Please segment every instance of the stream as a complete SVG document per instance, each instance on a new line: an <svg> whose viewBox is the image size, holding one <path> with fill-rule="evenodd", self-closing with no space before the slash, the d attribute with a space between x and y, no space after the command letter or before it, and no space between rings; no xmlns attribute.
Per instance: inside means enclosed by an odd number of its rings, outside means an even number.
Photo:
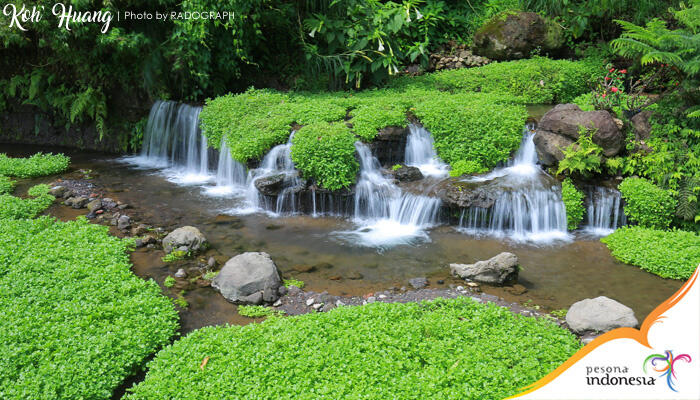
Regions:
<svg viewBox="0 0 700 400"><path fill-rule="evenodd" d="M17 157L41 151L63 152L72 158L71 170L91 169L92 181L109 196L131 205L130 214L135 219L170 230L185 225L198 226L213 246L204 256L214 256L220 264L235 255L247 251L264 251L270 254L284 276L305 281L305 289L337 295L355 295L408 286L408 279L425 275L433 288L465 283L449 276L449 263L472 263L508 251L518 255L521 267L519 282L528 292L517 294L510 288L482 286L483 291L516 303L538 305L547 310L566 308L580 299L606 295L632 308L640 321L681 286L680 282L659 277L616 261L598 238L625 223L618 191L594 187L587 190L586 203L588 210L584 230L566 232L566 216L557 182L539 168L532 140L533 126L525 126L521 147L511 162L484 175L462 179L471 184L496 185L502 193L491 209L463 208L457 224L445 223L440 199L409 190L389 179L368 146L359 142L355 144L361 168L354 194L343 200L305 186L290 158L291 140L270 150L257 167L250 169L231 159L224 142L220 153L209 148L197 125L200 108L158 101L151 112L142 154L126 157L35 146L3 146L3 151ZM191 306L180 315L183 332L214 324L251 322L235 313L236 308L210 287L190 289L184 296ZM406 164L417 167L425 175L420 187L430 186L447 177L447 166L436 157L429 132L418 126L410 126L406 149ZM135 274L161 282L178 268L161 261L162 252L140 249L132 254ZM255 181L272 177L280 181L283 188L276 198L260 194ZM54 205L48 212L65 220L87 212ZM34 181L21 182L20 191Z"/></svg>

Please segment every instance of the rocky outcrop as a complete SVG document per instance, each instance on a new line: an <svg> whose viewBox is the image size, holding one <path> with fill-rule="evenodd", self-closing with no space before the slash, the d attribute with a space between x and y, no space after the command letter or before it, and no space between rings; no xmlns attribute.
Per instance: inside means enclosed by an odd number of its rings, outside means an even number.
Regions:
<svg viewBox="0 0 700 400"><path fill-rule="evenodd" d="M269 196L277 196L285 189L293 193L297 193L306 188L307 181L298 179L298 173L290 174L281 173L257 178L254 182L255 186L262 195Z"/></svg>
<svg viewBox="0 0 700 400"><path fill-rule="evenodd" d="M614 118L609 112L601 110L595 111L582 111L576 104L560 104L545 114L539 122L534 140L540 160L544 165L552 165L563 158L561 150L578 139L581 128L588 129L594 131L592 138L593 142L602 148L604 156L609 157L615 156L623 149L625 137Z"/></svg>
<svg viewBox="0 0 700 400"><path fill-rule="evenodd" d="M451 275L473 281L495 285L511 284L517 282L519 269L518 266L518 258L513 254L508 252L504 252L485 261L479 261L474 264L450 264Z"/></svg>
<svg viewBox="0 0 700 400"><path fill-rule="evenodd" d="M491 208L502 191L497 187L493 185L488 185L480 183L460 181L460 178L451 178L443 181L438 184L430 195L440 198L445 206L452 208L467 208L472 207Z"/></svg>
<svg viewBox="0 0 700 400"><path fill-rule="evenodd" d="M278 290L282 283L276 266L267 253L261 252L247 252L229 259L212 282L211 286L219 291L229 302L259 304L263 302L274 302L279 298Z"/></svg>
<svg viewBox="0 0 700 400"><path fill-rule="evenodd" d="M635 141L644 141L650 139L651 131L652 127L650 122L650 118L653 112L649 110L645 110L638 113L633 116L630 121L634 130L635 136Z"/></svg>
<svg viewBox="0 0 700 400"><path fill-rule="evenodd" d="M605 332L620 327L636 327L638 322L632 309L616 301L604 296L601 296L593 299L584 299L573 304L568 311L566 317L566 321L569 326L574 332L581 333L587 331Z"/></svg>
<svg viewBox="0 0 700 400"><path fill-rule="evenodd" d="M196 227L187 226L176 229L167 235L163 240L163 247L165 252L169 253L175 250L189 251L194 252L198 251L207 243L207 239L205 237Z"/></svg>
<svg viewBox="0 0 700 400"><path fill-rule="evenodd" d="M371 150L381 164L385 166L390 166L404 162L406 141L407 141L408 129L404 127L399 127L391 126L380 130L373 142L369 144Z"/></svg>
<svg viewBox="0 0 700 400"><path fill-rule="evenodd" d="M439 51L431 54L429 58L429 65L428 70L433 71L457 69L483 66L491 62L488 58L483 57L473 54L471 50L467 49L465 45L459 45L446 49L442 49Z"/></svg>
<svg viewBox="0 0 700 400"><path fill-rule="evenodd" d="M416 181L424 178L424 177L419 168L411 166L400 166L402 167L393 171L394 177L398 180L403 182L407 182Z"/></svg>
<svg viewBox="0 0 700 400"><path fill-rule="evenodd" d="M558 26L547 21L536 13L508 11L495 16L478 29L474 37L472 48L475 54L496 60L507 60L527 58L535 48L540 48L546 50L555 50L563 45L563 37Z"/></svg>

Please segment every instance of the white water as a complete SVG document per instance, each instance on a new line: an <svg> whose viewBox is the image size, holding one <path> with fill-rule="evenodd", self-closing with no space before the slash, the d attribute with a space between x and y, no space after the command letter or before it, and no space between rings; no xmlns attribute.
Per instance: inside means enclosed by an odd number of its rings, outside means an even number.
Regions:
<svg viewBox="0 0 700 400"><path fill-rule="evenodd" d="M566 215L559 187L548 175L537 166L537 156L533 139L535 133L533 126L527 126L524 131L521 146L512 161L505 168L498 168L492 172L483 176L466 178L464 181L496 186L501 192L490 210L474 207L462 211L460 218L460 226L462 230L472 233L484 233L496 236L505 236L518 241L549 242L559 239L569 239L566 227Z"/></svg>
<svg viewBox="0 0 700 400"><path fill-rule="evenodd" d="M360 177L356 185L355 202L355 215L352 221L359 227L354 231L337 232L340 236L356 245L380 248L412 243L418 240L429 240L426 230L436 224L441 201L436 198L405 193L390 181L382 175L378 160L372 154L368 146L360 142L356 142L355 146L360 160Z"/></svg>
<svg viewBox="0 0 700 400"><path fill-rule="evenodd" d="M626 224L626 218L622 209L622 201L620 192L613 189L602 187L595 187L587 191L586 200L587 211L586 224L582 229L586 232L598 236L605 236L613 232L618 227Z"/></svg>
<svg viewBox="0 0 700 400"><path fill-rule="evenodd" d="M448 166L439 159L434 148L434 141L432 135L426 129L421 126L410 124L405 153L405 165L412 166L419 168L421 172L424 176L438 177L446 177L448 174Z"/></svg>

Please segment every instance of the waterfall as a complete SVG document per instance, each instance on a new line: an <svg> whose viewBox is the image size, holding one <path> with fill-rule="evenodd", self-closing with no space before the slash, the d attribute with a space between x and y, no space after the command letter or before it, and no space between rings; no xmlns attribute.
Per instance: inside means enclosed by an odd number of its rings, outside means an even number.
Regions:
<svg viewBox="0 0 700 400"><path fill-rule="evenodd" d="M610 234L618 227L626 224L626 218L622 208L622 201L620 192L616 190L604 187L592 187L587 190L585 201L587 211L586 224L583 229L587 232L597 235L604 236Z"/></svg>
<svg viewBox="0 0 700 400"><path fill-rule="evenodd" d="M357 141L355 145L360 162L360 176L356 185L354 222L360 227L356 230L347 232L338 232L339 236L343 236L355 244L370 247L384 247L413 242L417 239L430 240L424 230L436 224L441 201L437 198L406 193L382 175L379 163L366 144Z"/></svg>
<svg viewBox="0 0 700 400"><path fill-rule="evenodd" d="M418 167L424 176L443 177L448 176L448 166L439 159L434 148L434 141L432 135L424 127L410 123L405 152L405 165Z"/></svg>
<svg viewBox="0 0 700 400"><path fill-rule="evenodd" d="M233 159L225 138L222 138L219 153L215 179L215 186L206 187L206 193L213 196L231 195L241 191L246 182L246 168L239 162Z"/></svg>
<svg viewBox="0 0 700 400"><path fill-rule="evenodd" d="M495 187L500 193L491 208L473 207L462 211L459 224L462 229L469 232L484 232L488 234L500 236L505 235L517 240L536 241L545 241L568 238L566 227L566 215L559 188L555 181L537 166L537 157L533 140L535 127L529 125L525 127L520 148L506 167L498 168L492 172L483 176L466 178L464 181Z"/></svg>
<svg viewBox="0 0 700 400"><path fill-rule="evenodd" d="M206 138L199 129L199 115L201 108L169 101L157 101L151 109L144 136L143 144L140 156L130 159L136 164L144 167L167 168L168 179L181 183L201 183L211 180L209 169L209 152Z"/></svg>

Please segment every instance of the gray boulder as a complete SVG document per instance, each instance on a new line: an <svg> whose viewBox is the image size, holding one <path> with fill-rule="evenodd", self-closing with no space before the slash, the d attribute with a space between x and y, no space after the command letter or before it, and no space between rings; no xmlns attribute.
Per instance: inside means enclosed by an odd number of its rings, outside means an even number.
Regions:
<svg viewBox="0 0 700 400"><path fill-rule="evenodd" d="M57 198L62 198L64 195L68 190L66 187L58 185L51 188L49 191L50 194Z"/></svg>
<svg viewBox="0 0 700 400"><path fill-rule="evenodd" d="M479 261L474 264L450 264L450 268L452 275L473 281L495 285L500 285L513 283L517 282L518 274L518 258L513 254L508 252L504 252L485 261Z"/></svg>
<svg viewBox="0 0 700 400"><path fill-rule="evenodd" d="M636 327L638 322L634 315L634 311L628 307L603 295L593 299L584 299L573 304L568 311L566 317L566 321L569 326L574 332L581 333L587 331L605 332L620 327Z"/></svg>
<svg viewBox="0 0 700 400"><path fill-rule="evenodd" d="M564 159L563 149L574 143L570 138L547 131L538 129L533 139L539 160L542 165L547 166L555 165L560 161Z"/></svg>
<svg viewBox="0 0 700 400"><path fill-rule="evenodd" d="M423 179L423 175L419 168L412 166L402 166L402 167L394 171L394 176L397 180L402 181L415 181Z"/></svg>
<svg viewBox="0 0 700 400"><path fill-rule="evenodd" d="M264 195L274 196L278 194L283 189L285 185L286 174L281 173L276 175L264 176L259 178L254 181L254 184L258 191Z"/></svg>
<svg viewBox="0 0 700 400"><path fill-rule="evenodd" d="M478 29L473 40L473 50L475 54L497 60L505 60L527 58L534 49L538 47L547 50L554 50L562 46L563 40L560 29L556 24L550 23L539 15L531 12L513 12L509 11L495 16Z"/></svg>
<svg viewBox="0 0 700 400"><path fill-rule="evenodd" d="M71 203L71 206L75 209L79 209L85 207L89 201L88 197L80 196L78 197L74 197Z"/></svg>
<svg viewBox="0 0 700 400"><path fill-rule="evenodd" d="M634 115L630 120L635 133L635 139L638 141L644 141L650 138L652 128L650 120L652 113L650 110L645 110Z"/></svg>
<svg viewBox="0 0 700 400"><path fill-rule="evenodd" d="M565 137L573 141L577 140L579 136L579 131L581 127L595 131L592 137L593 142L603 148L603 154L607 157L616 156L624 146L625 136L618 126L614 118L609 112L601 110L595 111L582 111L576 104L563 104L556 106L545 114L539 122L537 128L538 133L545 131ZM540 148L537 152L544 152L545 148Z"/></svg>
<svg viewBox="0 0 700 400"><path fill-rule="evenodd" d="M282 283L276 266L267 253L261 252L247 252L234 257L227 261L219 273L212 282L212 287L216 289L228 300L232 302L239 302L254 303L251 299L259 302L265 300L272 303L276 299L278 290Z"/></svg>
<svg viewBox="0 0 700 400"><path fill-rule="evenodd" d="M131 218L127 215L121 215L117 220L117 228L121 230L128 229L130 228L131 224Z"/></svg>
<svg viewBox="0 0 700 400"><path fill-rule="evenodd" d="M165 252L169 253L184 246L189 251L195 252L199 250L207 243L207 239L205 237L196 227L187 226L176 229L167 235L163 240L163 247Z"/></svg>
<svg viewBox="0 0 700 400"><path fill-rule="evenodd" d="M409 280L409 284L415 289L420 289L425 288L428 284L428 280L424 277L416 277L418 278L413 278Z"/></svg>
<svg viewBox="0 0 700 400"><path fill-rule="evenodd" d="M91 201L87 204L87 208L90 213L93 213L102 208L102 202L100 199L96 199Z"/></svg>

